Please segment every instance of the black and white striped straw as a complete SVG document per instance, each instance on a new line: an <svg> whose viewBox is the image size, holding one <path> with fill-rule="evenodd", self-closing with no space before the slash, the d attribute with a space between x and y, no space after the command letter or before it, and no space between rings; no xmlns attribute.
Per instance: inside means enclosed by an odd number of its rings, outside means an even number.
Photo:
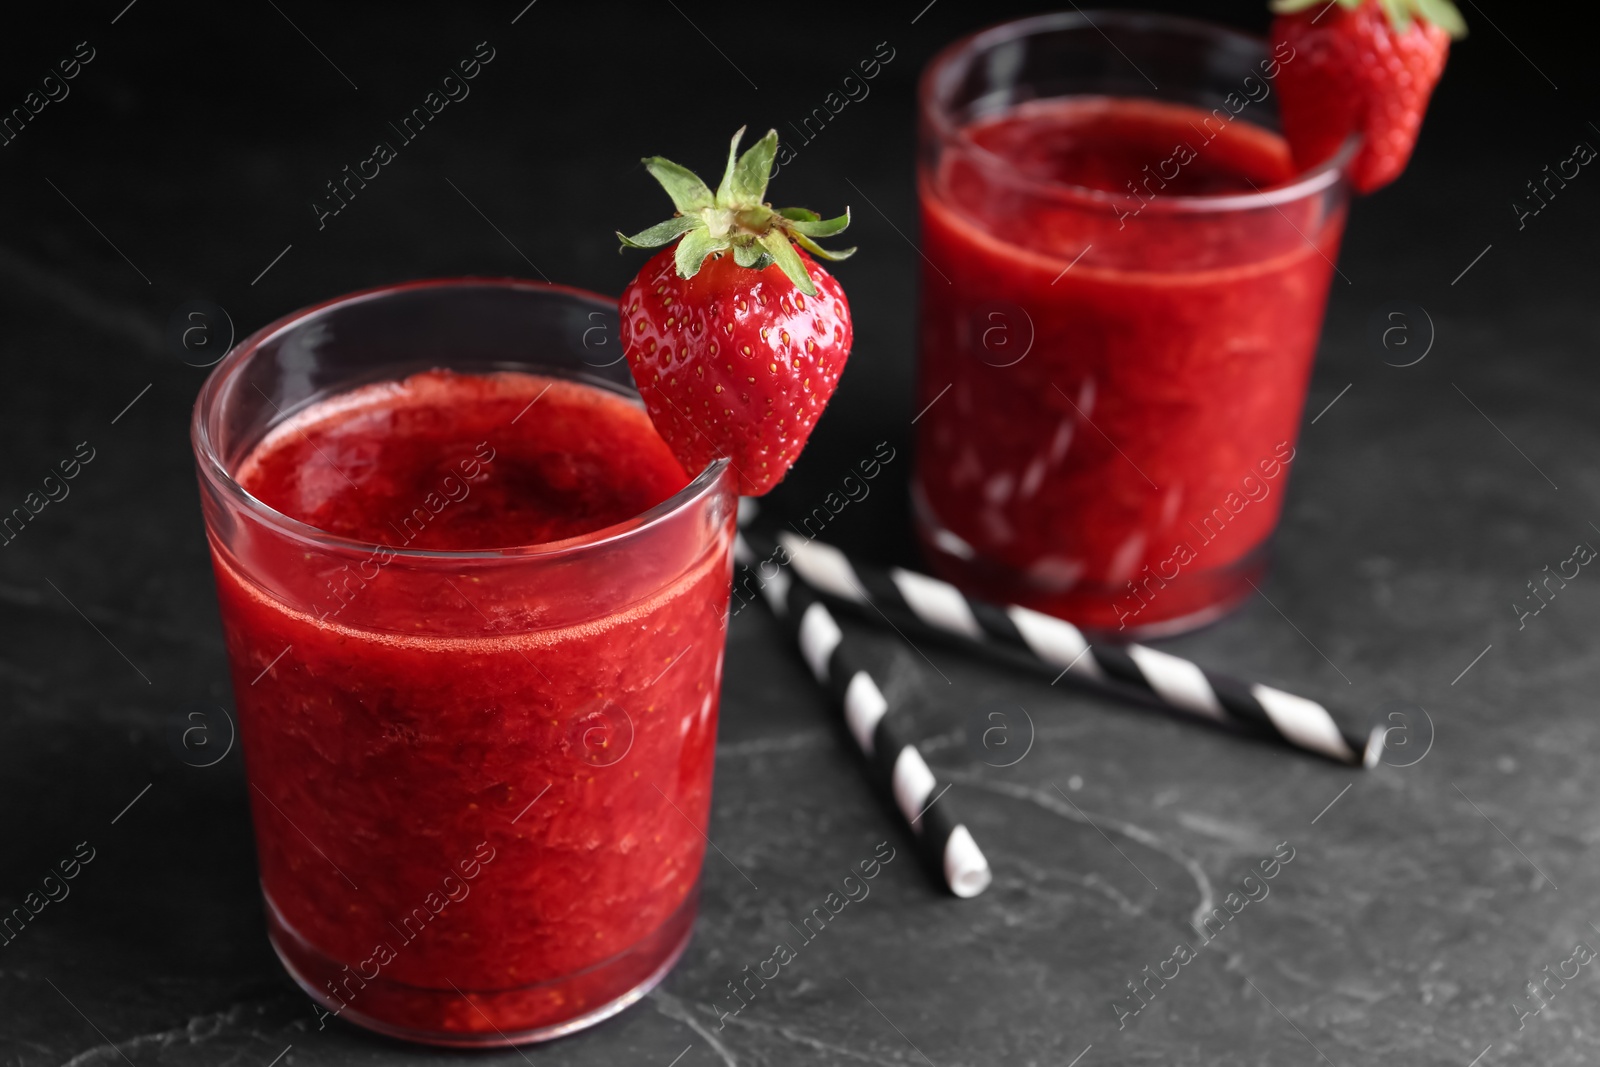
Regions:
<svg viewBox="0 0 1600 1067"><path fill-rule="evenodd" d="M1344 727L1323 704L1261 684L1246 683L1205 669L1187 660L1137 644L1091 644L1078 628L1058 618L1016 605L997 605L971 598L949 583L900 568L877 568L854 561L836 548L783 531L778 539L801 582L832 598L858 608L874 608L911 629L982 648L1002 651L1095 688L1134 695L1222 726L1277 741L1346 764L1371 768L1382 754L1384 728L1379 724L1366 733Z"/></svg>
<svg viewBox="0 0 1600 1067"><path fill-rule="evenodd" d="M812 589L779 568L771 577L755 576L773 613L794 632L803 658L816 679L841 705L848 728L874 773L888 788L921 849L956 897L971 898L983 892L992 880L988 863L968 829L953 816L941 786L918 748L901 736L891 717L889 700L859 656L844 645L842 631L824 603ZM749 568L758 560L742 536L736 540L735 557Z"/></svg>

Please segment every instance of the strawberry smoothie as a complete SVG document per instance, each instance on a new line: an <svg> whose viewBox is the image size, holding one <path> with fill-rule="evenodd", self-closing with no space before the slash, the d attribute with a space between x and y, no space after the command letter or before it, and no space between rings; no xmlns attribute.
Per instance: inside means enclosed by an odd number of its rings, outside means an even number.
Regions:
<svg viewBox="0 0 1600 1067"><path fill-rule="evenodd" d="M706 837L730 571L732 494L682 510L690 480L637 402L603 387L530 374L427 372L334 393L277 422L238 463L237 484L279 518L209 524L273 944L297 980L333 1015L400 1036L447 1044L498 1044L559 1034L616 1010L647 989L674 961L690 934ZM338 552L297 533L288 517L353 546Z"/></svg>
<svg viewBox="0 0 1600 1067"><path fill-rule="evenodd" d="M990 599L1027 604L1103 632L1159 632L1203 622L1247 593L1279 513L1344 218L1344 197L1280 193L1297 176L1283 138L1241 116L1153 100L1085 95L1021 103L962 126L939 153L925 152L920 177L923 247L918 453L915 488L919 530L937 571Z"/></svg>

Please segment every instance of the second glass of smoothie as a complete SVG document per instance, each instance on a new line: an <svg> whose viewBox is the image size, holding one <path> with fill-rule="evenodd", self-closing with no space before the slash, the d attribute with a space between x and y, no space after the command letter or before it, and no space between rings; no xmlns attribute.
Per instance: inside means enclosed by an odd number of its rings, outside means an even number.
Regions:
<svg viewBox="0 0 1600 1067"><path fill-rule="evenodd" d="M1295 55L1229 30L1168 16L1077 12L1036 17L992 28L952 45L932 61L921 82L919 179L924 257L921 282L918 454L913 493L919 534L936 570L987 599L1026 604L1119 638L1175 632L1212 620L1249 594L1279 516L1348 202L1343 170L1354 144L1309 173L1297 173L1278 129L1274 80Z"/></svg>

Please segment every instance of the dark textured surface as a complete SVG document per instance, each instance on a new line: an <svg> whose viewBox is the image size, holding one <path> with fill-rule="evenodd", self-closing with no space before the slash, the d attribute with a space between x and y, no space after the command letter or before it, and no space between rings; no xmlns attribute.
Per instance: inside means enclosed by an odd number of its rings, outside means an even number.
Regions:
<svg viewBox="0 0 1600 1067"><path fill-rule="evenodd" d="M1580 138L1598 144L1590 57L1523 8L1486 2L1446 78L1419 158L1402 183L1354 210L1316 377L1303 436L1272 576L1260 597L1224 623L1166 646L1221 669L1361 709L1414 701L1437 728L1416 764L1356 773L999 671L946 648L899 649L894 680L922 702L921 735L997 872L986 896L957 903L929 886L888 809L864 786L848 742L771 620L753 609L735 619L729 644L712 838L760 889L712 853L698 933L681 965L647 1001L585 1035L526 1051L532 1064L752 1064L1347 1064L1592 1063L1600 1054L1600 974L1586 966L1534 1017L1524 984L1600 939L1593 756L1600 580L1586 570L1520 630L1512 602L1583 540L1600 544L1594 243L1600 178L1586 171L1519 232L1512 199ZM96 858L0 955L0 1065L349 1064L460 1060L315 1021L266 946L238 752L205 770L180 762L168 738L190 704L230 700L185 431L202 375L163 336L186 299L215 300L242 332L325 296L398 279L468 273L537 275L615 293L638 262L615 255L610 229L653 222L663 206L635 162L649 149L709 169L728 130L800 116L885 40L896 58L778 179L781 201L855 207L862 259L839 269L857 311L857 352L813 449L770 504L779 515L809 511L881 439L900 451L867 500L848 506L826 536L877 558L905 560L915 276L911 81L933 47L1015 9L946 1L850 7L832 16L666 3L629 8L524 3L326 10L299 1L225 7L112 0L50 15L9 11L0 51L0 105L8 109L84 38L97 56L0 156L0 509L10 510L84 440L95 452L70 489L0 551L0 910L9 911L85 839ZM481 39L497 57L457 103L320 232L310 201ZM725 988L887 838L902 856L739 1017L718 1029ZM1116 1021L1126 982L1170 956L1196 910L1224 896L1282 841L1295 859L1122 1031ZM1369 319L1397 298L1426 308L1438 337L1425 361L1395 369L1367 339ZM1028 756L1007 770L986 766L970 739L995 706L1025 707L1038 730ZM1208 13L1259 27L1255 4ZM706 105L680 103L687 89L721 94Z"/></svg>

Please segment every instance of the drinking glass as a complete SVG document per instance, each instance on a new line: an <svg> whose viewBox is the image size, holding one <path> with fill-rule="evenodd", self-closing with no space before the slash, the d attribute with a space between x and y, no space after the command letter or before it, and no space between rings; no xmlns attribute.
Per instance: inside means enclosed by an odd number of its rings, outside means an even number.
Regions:
<svg viewBox="0 0 1600 1067"><path fill-rule="evenodd" d="M1344 171L1358 145L1353 138L1323 164L1274 185L1222 192L1168 190L1251 144L1280 153L1275 79L1296 56L1242 33L1186 19L1135 13L1070 12L1008 22L956 42L930 62L920 84L918 177L922 238L917 445L913 498L918 536L936 571L987 599L1025 604L1122 638L1175 632L1210 621L1250 594L1280 512L1350 192ZM1193 107L1193 121L1147 158L1107 159L1115 191L1058 180L1017 159L1052 150L1044 137L1022 138L1008 157L973 134L976 126L1008 113L1038 112L1064 101L1114 109L1132 127L1146 102Z"/></svg>
<svg viewBox="0 0 1600 1067"><path fill-rule="evenodd" d="M326 1011L388 1035L445 1045L498 1045L550 1038L596 1022L644 995L674 964L690 936L706 839L737 495L725 460L714 462L668 500L622 523L562 542L478 551L426 551L337 537L272 510L235 480L249 452L286 418L351 389L438 367L461 373L516 371L572 380L637 399L620 351L614 301L575 290L517 281L464 279L398 285L339 298L280 319L240 344L210 375L195 406L192 434L234 688L271 943L291 975Z"/></svg>

